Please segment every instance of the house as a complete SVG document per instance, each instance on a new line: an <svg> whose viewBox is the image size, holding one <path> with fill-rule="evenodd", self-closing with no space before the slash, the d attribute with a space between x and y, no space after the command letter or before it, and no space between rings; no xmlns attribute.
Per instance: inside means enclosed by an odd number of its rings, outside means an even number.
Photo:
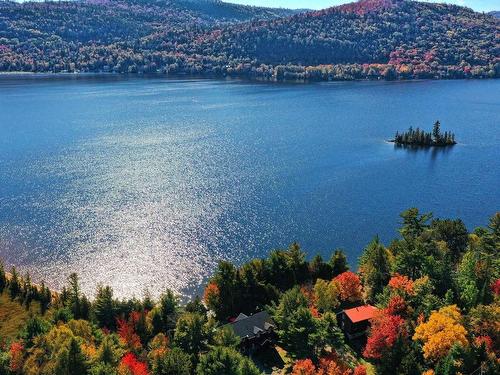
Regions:
<svg viewBox="0 0 500 375"><path fill-rule="evenodd" d="M349 340L354 339L365 335L370 325L370 319L372 319L378 309L376 307L369 305L365 305L349 309L344 310L340 315L340 325L342 329L346 335Z"/></svg>
<svg viewBox="0 0 500 375"><path fill-rule="evenodd" d="M242 313L240 313L236 319L232 322L222 327L230 326L241 340L240 346L243 351L254 351L274 343L275 339L275 324L269 315L266 311L264 311L248 316Z"/></svg>

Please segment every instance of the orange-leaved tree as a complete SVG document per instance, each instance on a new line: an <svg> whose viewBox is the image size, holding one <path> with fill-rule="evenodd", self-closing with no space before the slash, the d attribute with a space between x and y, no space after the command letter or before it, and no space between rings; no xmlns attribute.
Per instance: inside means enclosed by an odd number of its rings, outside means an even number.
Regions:
<svg viewBox="0 0 500 375"><path fill-rule="evenodd" d="M340 292L340 297L342 301L355 302L361 300L362 296L362 289L361 282L359 276L352 272L348 271L341 274L334 278L334 280L338 285Z"/></svg>

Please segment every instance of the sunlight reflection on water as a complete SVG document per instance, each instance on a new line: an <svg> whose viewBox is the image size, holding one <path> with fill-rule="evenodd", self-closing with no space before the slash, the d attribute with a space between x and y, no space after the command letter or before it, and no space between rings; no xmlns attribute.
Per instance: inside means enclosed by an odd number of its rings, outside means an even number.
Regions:
<svg viewBox="0 0 500 375"><path fill-rule="evenodd" d="M112 82L95 80L26 82L12 79L0 81L0 110L4 118L0 125L0 253L9 263L30 271L36 280L45 279L52 287L61 287L70 271L79 272L85 292L92 294L98 283L111 284L119 297L139 295L147 288L155 295L167 287L187 296L197 292L221 258L238 263L253 257L265 256L271 248L283 247L298 239L310 253L321 252L326 259L334 247L345 247L352 262L376 232L386 241L394 236L400 211L414 205L441 215L462 216L470 226L484 224L492 208L500 206L500 196L494 188L500 174L495 153L500 143L499 120L498 82L465 83L449 82L410 84L351 84L284 86L206 81L127 80ZM408 117L408 125L431 124L438 112L443 124L453 124L455 133L468 147L459 146L447 154L407 153L383 142L395 129L404 130L401 119ZM465 92L476 99L472 102L458 102ZM482 128L470 128L471 118L482 123Z"/></svg>

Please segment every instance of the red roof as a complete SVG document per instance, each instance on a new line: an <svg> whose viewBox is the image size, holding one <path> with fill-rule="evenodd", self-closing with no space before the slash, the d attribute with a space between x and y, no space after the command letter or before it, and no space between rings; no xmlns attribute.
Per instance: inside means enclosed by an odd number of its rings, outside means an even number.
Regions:
<svg viewBox="0 0 500 375"><path fill-rule="evenodd" d="M377 311L377 308L373 306L369 305L364 305L366 306L361 306L354 308L346 310L344 310L344 312L351 321L353 323L355 323L363 321L368 320L374 317L375 312Z"/></svg>

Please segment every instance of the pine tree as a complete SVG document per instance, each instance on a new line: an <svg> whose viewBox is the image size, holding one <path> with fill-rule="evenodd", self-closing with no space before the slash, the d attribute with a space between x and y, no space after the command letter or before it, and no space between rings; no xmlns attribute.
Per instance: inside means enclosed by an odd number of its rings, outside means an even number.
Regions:
<svg viewBox="0 0 500 375"><path fill-rule="evenodd" d="M100 327L105 327L112 330L116 327L116 304L113 298L113 292L111 287L99 285L97 290L97 294L93 306L93 310Z"/></svg>
<svg viewBox="0 0 500 375"><path fill-rule="evenodd" d="M0 259L0 294L2 294L4 290L7 285L7 280L3 262Z"/></svg>
<svg viewBox="0 0 500 375"><path fill-rule="evenodd" d="M332 276L334 277L349 270L349 267L347 263L347 259L345 254L343 250L337 249L339 250L335 250L329 262L329 263L332 268Z"/></svg>
<svg viewBox="0 0 500 375"><path fill-rule="evenodd" d="M81 295L78 277L77 273L71 273L68 279L69 283L68 300L72 313L75 319L79 319L81 316L81 304L80 293Z"/></svg>
<svg viewBox="0 0 500 375"><path fill-rule="evenodd" d="M40 299L39 297L40 303L40 311L43 316L48 309L52 299L52 294L49 288L44 285L46 284L42 281L40 288Z"/></svg>
<svg viewBox="0 0 500 375"><path fill-rule="evenodd" d="M28 311L29 309L34 296L33 289L29 273L27 273L25 279L24 277L22 292L23 303L25 306Z"/></svg>
<svg viewBox="0 0 500 375"><path fill-rule="evenodd" d="M20 294L21 290L21 286L18 274L15 268L16 267L12 267L11 273L11 277L9 283L9 288L10 296L11 300L13 300Z"/></svg>
<svg viewBox="0 0 500 375"><path fill-rule="evenodd" d="M436 143L440 143L441 137L440 128L440 124L439 120L435 122L433 129L433 134L434 140Z"/></svg>

